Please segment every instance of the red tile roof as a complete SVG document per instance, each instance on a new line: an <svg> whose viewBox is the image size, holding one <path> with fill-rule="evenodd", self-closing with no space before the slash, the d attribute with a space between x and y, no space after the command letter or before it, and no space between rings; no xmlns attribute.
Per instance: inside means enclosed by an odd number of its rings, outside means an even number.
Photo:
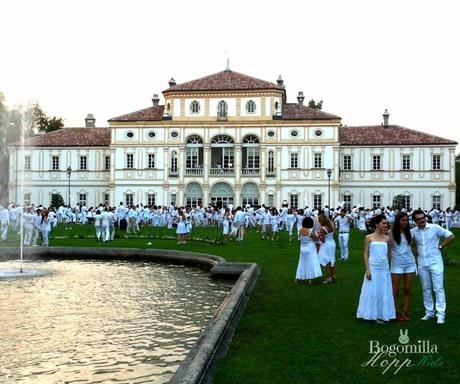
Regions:
<svg viewBox="0 0 460 384"><path fill-rule="evenodd" d="M283 87L273 83L252 77L236 72L229 70L226 70L184 83L175 85L162 92L165 93L175 91L218 91L241 90L261 90L274 89L284 91Z"/></svg>
<svg viewBox="0 0 460 384"><path fill-rule="evenodd" d="M116 117L110 119L109 122L124 121L161 121L163 117L164 106L162 104L158 106L154 106L137 111Z"/></svg>
<svg viewBox="0 0 460 384"><path fill-rule="evenodd" d="M426 145L449 144L455 145L458 142L407 128L397 125L389 125L385 127L382 125L377 125L375 126L351 126L340 127L339 132L339 141L341 145L356 145L360 146L371 145Z"/></svg>
<svg viewBox="0 0 460 384"><path fill-rule="evenodd" d="M339 116L327 113L317 109L312 108L296 103L289 103L283 105L282 115L281 119L285 120L314 119L312 120L321 119L341 119Z"/></svg>
<svg viewBox="0 0 460 384"><path fill-rule="evenodd" d="M105 147L109 147L111 140L111 128L62 128L45 134L42 134L26 139L25 144L26 147ZM21 143L14 143L13 146L19 146Z"/></svg>

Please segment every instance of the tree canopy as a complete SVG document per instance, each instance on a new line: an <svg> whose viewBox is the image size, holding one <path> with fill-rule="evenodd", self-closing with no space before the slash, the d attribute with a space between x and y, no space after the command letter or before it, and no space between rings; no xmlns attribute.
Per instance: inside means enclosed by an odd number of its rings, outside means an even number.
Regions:
<svg viewBox="0 0 460 384"><path fill-rule="evenodd" d="M317 102L313 99L310 99L308 103L308 107L320 110L322 109L323 100L321 100Z"/></svg>
<svg viewBox="0 0 460 384"><path fill-rule="evenodd" d="M33 117L34 125L39 131L44 132L49 132L54 131L63 127L64 125L62 117L48 117L43 111L38 103L33 104Z"/></svg>

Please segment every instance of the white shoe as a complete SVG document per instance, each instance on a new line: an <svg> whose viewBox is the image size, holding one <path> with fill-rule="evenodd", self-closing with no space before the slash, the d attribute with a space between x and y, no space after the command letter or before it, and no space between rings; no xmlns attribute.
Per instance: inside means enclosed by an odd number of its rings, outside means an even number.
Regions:
<svg viewBox="0 0 460 384"><path fill-rule="evenodd" d="M434 315L432 314L425 314L425 316L424 316L420 319L424 321L429 320L434 318Z"/></svg>
<svg viewBox="0 0 460 384"><path fill-rule="evenodd" d="M437 319L437 324L444 324L445 322L445 317L438 316Z"/></svg>

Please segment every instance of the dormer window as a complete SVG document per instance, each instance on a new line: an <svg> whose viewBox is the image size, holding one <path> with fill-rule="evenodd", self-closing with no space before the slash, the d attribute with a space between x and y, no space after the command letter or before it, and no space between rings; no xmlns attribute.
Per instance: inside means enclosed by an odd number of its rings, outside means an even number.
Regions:
<svg viewBox="0 0 460 384"><path fill-rule="evenodd" d="M226 120L227 118L227 114L228 108L227 103L223 100L221 100L218 104L217 112L217 116L218 120Z"/></svg>
<svg viewBox="0 0 460 384"><path fill-rule="evenodd" d="M190 112L193 114L198 114L200 111L200 103L197 101L195 100L191 102L190 107Z"/></svg>
<svg viewBox="0 0 460 384"><path fill-rule="evenodd" d="M246 104L246 109L247 113L255 113L256 107L256 103L252 100L248 100Z"/></svg>

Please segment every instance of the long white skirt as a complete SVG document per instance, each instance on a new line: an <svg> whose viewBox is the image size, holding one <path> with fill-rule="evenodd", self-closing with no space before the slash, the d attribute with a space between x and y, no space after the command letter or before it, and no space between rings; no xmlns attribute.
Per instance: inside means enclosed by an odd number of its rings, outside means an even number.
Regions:
<svg viewBox="0 0 460 384"><path fill-rule="evenodd" d="M371 280L368 280L365 275L361 291L357 313L357 318L362 318L366 320L378 320L376 319L387 321L396 317L392 289L391 276L388 267L384 268L374 268L370 265L371 276Z"/></svg>
<svg viewBox="0 0 460 384"><path fill-rule="evenodd" d="M300 253L298 265L296 275L296 279L300 280L313 279L317 278L322 276L322 273L316 249L314 243L311 243L306 246L300 248Z"/></svg>

